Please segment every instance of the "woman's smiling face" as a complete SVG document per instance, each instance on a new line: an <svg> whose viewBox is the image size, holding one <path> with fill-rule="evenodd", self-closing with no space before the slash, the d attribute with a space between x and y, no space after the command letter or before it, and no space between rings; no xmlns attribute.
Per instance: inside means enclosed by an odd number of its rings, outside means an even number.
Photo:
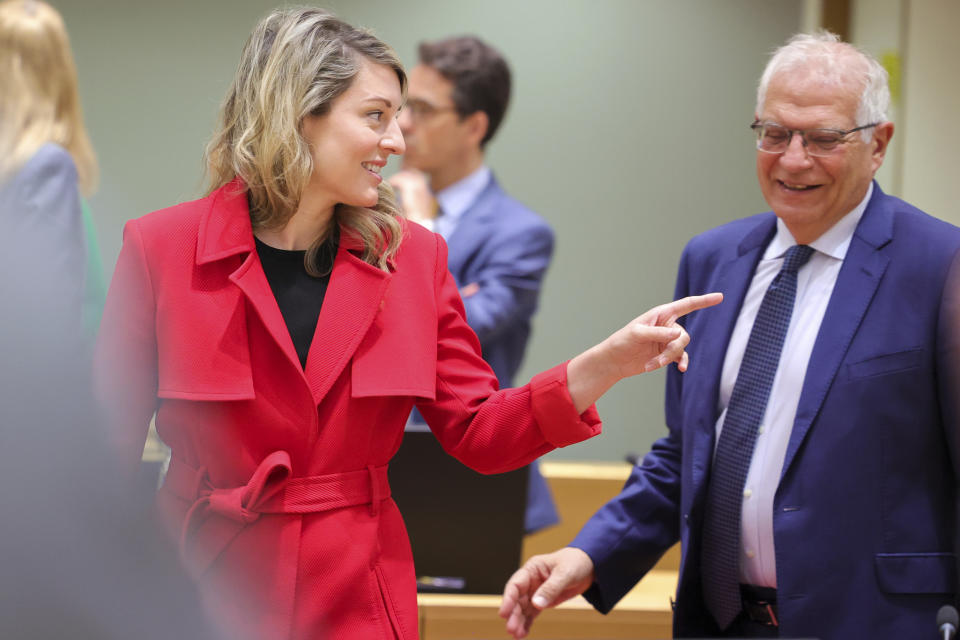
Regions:
<svg viewBox="0 0 960 640"><path fill-rule="evenodd" d="M403 153L406 147L396 118L402 99L401 84L394 69L362 59L361 69L348 89L334 100L328 113L304 118L302 125L303 136L310 146L314 164L314 170L307 188L331 203L367 207L375 207L379 198L378 187L382 180L380 172L390 155Z"/></svg>

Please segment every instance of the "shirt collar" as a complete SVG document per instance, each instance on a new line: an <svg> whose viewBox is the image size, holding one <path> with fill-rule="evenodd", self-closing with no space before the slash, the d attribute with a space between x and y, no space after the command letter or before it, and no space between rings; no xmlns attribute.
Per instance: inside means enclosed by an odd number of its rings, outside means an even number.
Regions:
<svg viewBox="0 0 960 640"><path fill-rule="evenodd" d="M435 196L442 212L442 216L450 225L454 225L459 219L474 203L488 184L491 176L491 170L483 164L480 168L453 184L437 192Z"/></svg>
<svg viewBox="0 0 960 640"><path fill-rule="evenodd" d="M857 226L863 215L873 193L874 187L872 181L865 196L858 205L818 238L809 245L819 252L841 261L844 259ZM773 239L769 244L763 256L764 260L782 257L789 248L797 243L783 221L777 217L777 230Z"/></svg>

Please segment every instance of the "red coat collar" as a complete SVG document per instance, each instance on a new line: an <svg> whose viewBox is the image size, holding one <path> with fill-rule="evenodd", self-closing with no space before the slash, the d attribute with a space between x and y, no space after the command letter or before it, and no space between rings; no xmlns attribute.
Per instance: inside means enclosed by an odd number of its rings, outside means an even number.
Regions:
<svg viewBox="0 0 960 640"><path fill-rule="evenodd" d="M379 312L392 276L349 252L363 247L362 243L341 229L341 241L318 322L322 330L315 333L310 349L304 374L316 403L320 402L351 358ZM293 365L299 369L299 361L283 319L257 257L244 182L237 178L213 192L207 199L206 209L201 212L196 260L201 265L241 254L247 256L228 276L250 303L252 310L259 315L275 341L282 348Z"/></svg>
<svg viewBox="0 0 960 640"><path fill-rule="evenodd" d="M232 181L217 189L208 196L206 210L202 213L199 228L196 262L200 265L242 253L250 253L255 247L247 197L247 188L242 178L236 177ZM361 239L350 233L341 226L340 247L348 251L362 251L364 247Z"/></svg>

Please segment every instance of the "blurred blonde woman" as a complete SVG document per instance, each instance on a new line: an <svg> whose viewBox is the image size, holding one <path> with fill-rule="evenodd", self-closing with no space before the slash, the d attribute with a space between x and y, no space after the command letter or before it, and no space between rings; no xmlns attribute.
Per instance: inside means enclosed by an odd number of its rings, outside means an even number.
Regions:
<svg viewBox="0 0 960 640"><path fill-rule="evenodd" d="M70 313L82 313L82 320L92 332L96 328L105 293L95 236L88 208L81 196L89 196L95 189L98 172L97 161L84 125L77 83L77 75L65 26L59 13L46 3L35 0L5 0L0 3L0 172L0 213L8 239L25 247L35 243L47 249L34 257L44 260L42 268L62 287L64 308ZM31 274L27 265L19 265L24 273Z"/></svg>
<svg viewBox="0 0 960 640"><path fill-rule="evenodd" d="M207 197L159 211L129 222L105 310L98 355L98 386L111 412L115 440L127 461L138 460L151 414L173 457L159 498L160 510L209 606L233 638L418 638L414 566L403 522L390 493L386 467L399 446L407 416L415 404L447 452L478 471L493 473L514 469L547 452L598 434L601 425L592 403L618 379L676 361L685 367L686 333L674 322L679 315L718 301L718 295L685 300L654 309L587 352L538 376L522 388L498 390L495 376L482 359L477 338L467 325L442 238L403 219L380 173L390 155L405 151L396 117L405 98L406 76L392 48L317 8L275 10L257 25L247 43L207 154L212 189Z"/></svg>

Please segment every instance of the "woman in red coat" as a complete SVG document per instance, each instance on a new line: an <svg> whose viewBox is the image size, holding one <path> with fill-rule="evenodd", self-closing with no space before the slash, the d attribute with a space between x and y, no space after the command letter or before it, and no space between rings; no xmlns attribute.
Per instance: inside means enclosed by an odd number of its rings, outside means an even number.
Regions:
<svg viewBox="0 0 960 640"><path fill-rule="evenodd" d="M389 156L405 150L396 117L404 98L406 76L393 51L374 37L314 8L274 11L258 25L247 44L207 154L213 189L206 198L158 211L128 223L104 315L97 367L98 385L124 457L138 460L151 415L173 457L158 499L164 521L178 539L185 562L199 581L207 605L234 638L418 638L414 570L406 533L387 481L387 463L399 447L407 414L416 403L446 451L480 472L495 473L516 468L553 449L591 437L601 430L593 402L618 379L676 361L685 368L687 335L674 323L678 315L719 301L719 296L688 299L652 310L586 353L535 377L527 386L500 391L468 326L440 237L402 219L380 171Z"/></svg>

